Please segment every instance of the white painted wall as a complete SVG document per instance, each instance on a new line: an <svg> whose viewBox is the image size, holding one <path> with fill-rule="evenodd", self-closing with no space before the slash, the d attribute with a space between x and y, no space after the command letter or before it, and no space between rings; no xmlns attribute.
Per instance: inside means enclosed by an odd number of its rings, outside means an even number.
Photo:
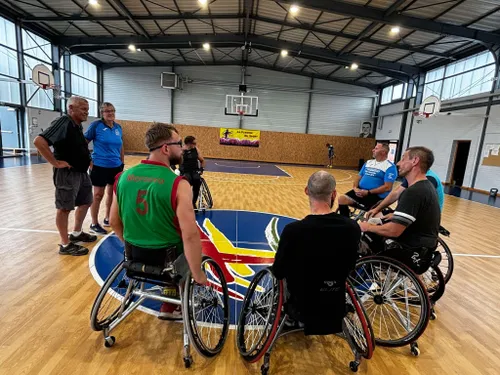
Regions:
<svg viewBox="0 0 500 375"><path fill-rule="evenodd" d="M488 166L484 166L480 163L476 181L475 188L488 191L492 188L495 187L500 189L500 167ZM500 105L495 105L491 109L485 136L484 144L500 144Z"/></svg>
<svg viewBox="0 0 500 375"><path fill-rule="evenodd" d="M173 91L173 123L207 126L238 128L240 124L238 116L224 115L226 95L239 95L238 86L241 82L241 66L197 66L195 67L176 67L174 71L189 79L192 83L186 83L183 90ZM304 133L306 129L308 104L311 78L252 67L248 67L245 76L245 82L250 90L247 95L259 97L259 117L244 117L242 127L248 129ZM171 69L162 67L148 68L113 68L104 71L104 99L113 103L117 109L117 118L126 120L159 121L170 121L171 109L171 90L160 89L160 73ZM361 122L371 118L374 92L366 88L321 80L315 80L314 89L323 91L312 95L309 133L354 136L358 136Z"/></svg>
<svg viewBox="0 0 500 375"><path fill-rule="evenodd" d="M381 106L379 110L379 117L375 136L377 140L399 140L400 133L403 116L404 102L399 102L397 103Z"/></svg>
<svg viewBox="0 0 500 375"><path fill-rule="evenodd" d="M464 186L471 186L471 181L478 150L478 145L484 120L485 107L457 111L454 111L452 116L441 115L427 119L422 119L420 124L415 118L411 135L410 146L424 146L433 150L435 158L434 164L432 168L440 177L442 181L448 181L448 177L450 173L452 153L452 148L454 140L471 140L471 145L464 180Z"/></svg>

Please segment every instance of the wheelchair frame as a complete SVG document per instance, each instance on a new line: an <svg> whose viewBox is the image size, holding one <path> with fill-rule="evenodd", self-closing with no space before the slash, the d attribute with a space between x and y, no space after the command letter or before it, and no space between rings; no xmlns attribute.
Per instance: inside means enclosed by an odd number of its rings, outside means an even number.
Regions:
<svg viewBox="0 0 500 375"><path fill-rule="evenodd" d="M190 348L192 343L199 354L208 358L216 356L222 350L229 331L229 296L226 281L222 271L215 261L208 257L203 257L202 268L208 266L219 280L220 284L215 282L211 283L215 288L214 301L210 301L209 306L221 302L224 315L220 337L217 345L213 348L207 347L200 337L195 317L191 316L194 309L194 291L195 284L189 273L182 287L179 300L161 295L162 286L172 286L171 281L159 280L157 274L145 274L128 276L127 272L131 272L125 261L120 262L107 277L96 298L91 311L91 326L94 331L103 331L105 347L109 348L113 346L116 340L110 333L147 299L182 306L183 336L183 358L186 369L190 367L193 362ZM120 300L120 306L108 317L104 323L98 321L99 310L104 299L108 294ZM109 289L124 270L123 278L116 284L126 283L125 279L128 278L128 286L124 297ZM174 279L176 274L174 265L170 264L160 272ZM145 269L146 265L136 262ZM146 288L146 283L154 286ZM218 294L222 292L222 297Z"/></svg>
<svg viewBox="0 0 500 375"><path fill-rule="evenodd" d="M261 367L261 375L267 375L270 368L270 358L271 352L278 338L282 337L291 333L303 331L303 327L297 325L293 328L284 331L285 326L288 316L285 310L286 288L284 281L275 279L270 268L267 268L260 271L256 274L249 287L244 299L237 328L236 338L239 351L245 360L252 363L260 360L264 355L264 362ZM265 340L262 336L257 344L256 344L246 352L244 328L246 315L244 310L250 308L251 298L258 286L258 282L265 277L266 272L272 277L273 282L273 286L276 290L278 295L273 297L278 299L273 304L274 310L270 310L267 316L267 320L265 326L270 333ZM362 357L369 359L371 358L375 347L375 341L371 326L359 298L349 282L346 282L346 297L351 301L354 311L350 311L358 318L363 330L363 337L367 348L363 352L350 330L353 323L346 323L350 320L345 316L342 325L343 330L342 336L347 342L354 356L354 360L349 363L349 367L353 372L357 372ZM274 317L272 324L268 321ZM257 354L251 354L257 349ZM260 349L256 348L260 345Z"/></svg>
<svg viewBox="0 0 500 375"><path fill-rule="evenodd" d="M198 210L204 211L207 209L211 209L213 206L213 202L211 194L205 179L200 175L201 182L199 195L198 198Z"/></svg>

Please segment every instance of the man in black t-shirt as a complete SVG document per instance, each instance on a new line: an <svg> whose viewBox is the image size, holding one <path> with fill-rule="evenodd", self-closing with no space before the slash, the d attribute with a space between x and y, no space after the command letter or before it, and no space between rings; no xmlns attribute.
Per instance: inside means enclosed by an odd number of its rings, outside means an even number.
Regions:
<svg viewBox="0 0 500 375"><path fill-rule="evenodd" d="M180 166L180 174L186 178L191 185L193 190L193 208L197 210L196 202L197 202L201 185L201 179L200 177L203 172L205 165L205 161L201 153L197 147L197 143L195 137L191 136L186 136L184 141L185 145L183 153L182 163Z"/></svg>
<svg viewBox="0 0 500 375"><path fill-rule="evenodd" d="M408 187L400 196L397 207L390 221L382 225L372 225L366 222L360 223L362 231L374 233L383 237L394 238L405 248L415 250L422 249L422 258L437 246L437 240L439 232L440 218L440 209L436 190L425 175L434 162L434 156L431 150L424 147L411 147L406 150L401 160L397 165L399 169L399 175L406 178L408 182Z"/></svg>
<svg viewBox="0 0 500 375"><path fill-rule="evenodd" d="M331 211L336 196L335 181L332 175L324 171L318 171L310 177L305 191L309 198L311 214L301 220L286 225L282 232L273 266L273 272L278 279L286 279L290 305L294 306L298 313L294 318L305 324L305 334L329 334L339 332L345 312L345 284L348 274L354 267L361 234L361 230L356 222Z"/></svg>
<svg viewBox="0 0 500 375"><path fill-rule="evenodd" d="M98 238L82 231L82 225L88 210L93 201L92 186L89 176L87 172L90 164L91 158L88 148L88 144L83 134L82 122L87 120L89 108L88 100L73 96L67 102L67 114L55 119L48 128L35 138L34 144L43 157L54 167L53 174L53 180L56 188L55 197L55 203L57 211L56 218L56 223L61 239L59 254L78 256L88 254L88 249L75 243L78 242L94 242ZM76 207L74 231L68 237L68 221L69 213ZM54 149L54 153L50 150L51 145Z"/></svg>

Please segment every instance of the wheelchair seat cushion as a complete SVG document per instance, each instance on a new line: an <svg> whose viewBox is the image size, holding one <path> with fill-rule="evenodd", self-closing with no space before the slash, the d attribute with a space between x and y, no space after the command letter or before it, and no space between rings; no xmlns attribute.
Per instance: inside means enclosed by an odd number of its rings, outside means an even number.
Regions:
<svg viewBox="0 0 500 375"><path fill-rule="evenodd" d="M385 250L380 253L380 255L389 257L401 262L407 266L419 275L425 273L433 263L436 258L434 249L430 249L425 247L412 248L403 246L396 241L388 240L386 242Z"/></svg>

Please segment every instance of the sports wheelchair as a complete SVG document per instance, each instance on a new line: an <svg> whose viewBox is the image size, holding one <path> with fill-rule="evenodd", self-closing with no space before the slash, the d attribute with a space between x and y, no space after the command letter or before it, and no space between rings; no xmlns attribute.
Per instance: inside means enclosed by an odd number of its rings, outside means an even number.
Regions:
<svg viewBox="0 0 500 375"><path fill-rule="evenodd" d="M438 266L442 273L446 284L449 281L453 272L454 266L454 262L452 253L449 247L443 239L442 237L438 237L438 245L436 250L440 253L441 259ZM352 208L350 212L350 218L356 221L363 219L367 211L372 209L356 202L350 206ZM440 226L439 233L443 236L449 237L451 233L442 226ZM383 214L388 214L394 212L391 208L387 208L382 211Z"/></svg>
<svg viewBox="0 0 500 375"><path fill-rule="evenodd" d="M201 183L200 190L198 198L197 205L198 210L204 211L207 209L211 209L213 206L213 202L211 194L206 181L200 174Z"/></svg>
<svg viewBox="0 0 500 375"><path fill-rule="evenodd" d="M444 294L445 286L444 276L437 265L441 260L440 252L428 250L425 258L421 259L417 252L405 250L396 242L391 240L383 240L386 251L378 253L371 248L379 249L367 234L363 234L360 247L360 257L350 278L367 312L368 316L374 327L375 339L376 343L381 346L398 347L410 344L412 354L416 356L420 355L417 340L424 332L430 320L437 317L434 306L437 300ZM393 255L403 251L405 262L395 259Z"/></svg>
<svg viewBox="0 0 500 375"><path fill-rule="evenodd" d="M122 321L147 300L153 300L182 306L183 334L183 358L186 369L190 367L193 361L190 351L191 342L199 354L207 358L215 356L221 352L227 337L229 328L229 296L226 281L220 266L211 258L204 256L202 260L202 268L206 274L209 281L207 285L203 286L195 283L190 274L184 256L176 258L172 249L165 249L164 266L146 264L140 259L130 260L128 256L115 267L104 282L96 298L91 311L91 329L103 332L105 347L110 348L115 344L115 337L110 334ZM180 298L171 298L163 295L163 287L176 286L180 286L181 294Z"/></svg>
<svg viewBox="0 0 500 375"><path fill-rule="evenodd" d="M264 356L264 362L261 368L262 375L267 375L270 367L270 357L271 351L278 338L290 333L304 330L302 324L297 322L292 328L288 328L286 323L290 313L290 307L287 300L286 283L282 280L277 280L270 268L265 268L257 273L251 283L245 296L239 318L236 335L237 345L240 353L245 360L252 363L257 362ZM346 314L342 323L342 337L346 339L354 355L354 359L349 365L353 372L357 371L362 356L367 359L371 358L375 345L374 337L371 326L360 300L351 284L346 282Z"/></svg>

